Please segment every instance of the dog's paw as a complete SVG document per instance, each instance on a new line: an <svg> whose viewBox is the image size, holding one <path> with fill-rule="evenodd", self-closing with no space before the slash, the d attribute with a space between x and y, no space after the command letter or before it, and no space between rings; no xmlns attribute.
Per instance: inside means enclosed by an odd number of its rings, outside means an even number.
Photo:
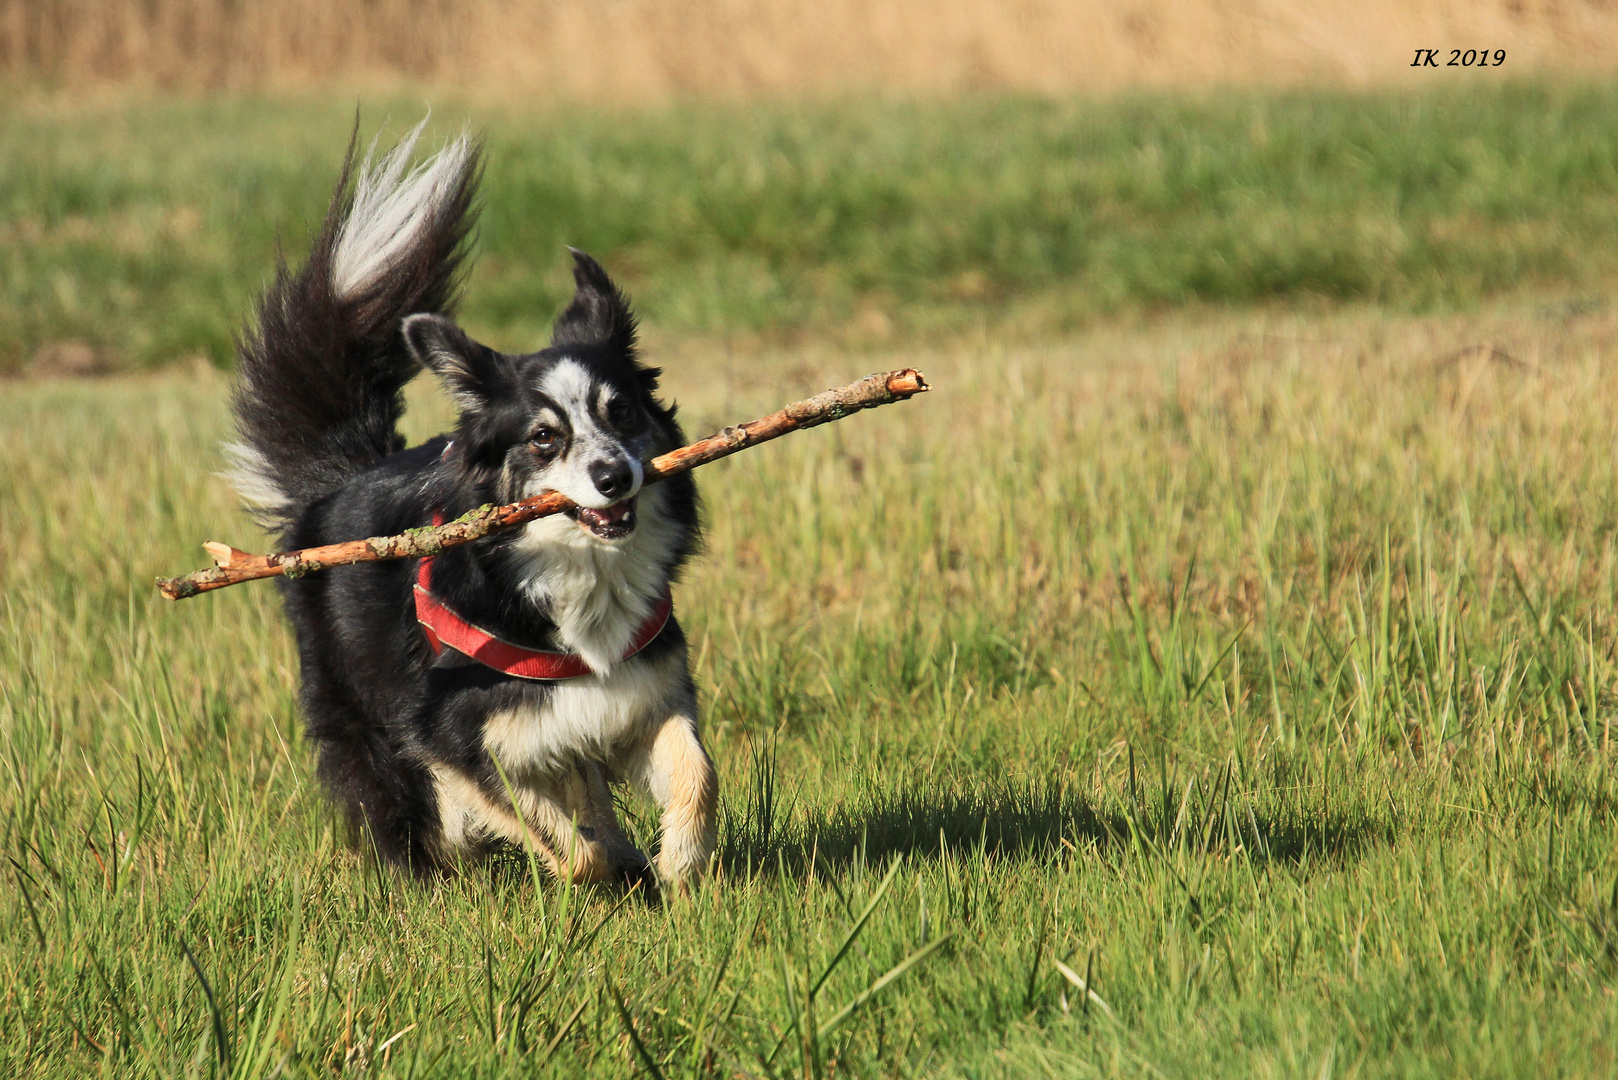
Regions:
<svg viewBox="0 0 1618 1080"><path fill-rule="evenodd" d="M629 892L638 893L649 902L654 904L660 902L661 892L656 872L648 861L642 859L638 861L620 865L617 870L618 881Z"/></svg>

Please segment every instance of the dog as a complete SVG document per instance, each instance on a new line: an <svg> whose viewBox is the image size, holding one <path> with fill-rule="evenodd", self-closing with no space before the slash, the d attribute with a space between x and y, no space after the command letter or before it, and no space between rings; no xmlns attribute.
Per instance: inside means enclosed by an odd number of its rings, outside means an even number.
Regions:
<svg viewBox="0 0 1618 1080"><path fill-rule="evenodd" d="M411 170L420 125L378 159L375 142L360 164L351 141L331 204L306 263L293 273L283 259L239 342L232 480L245 505L289 549L394 533L555 489L578 508L420 560L365 563L283 581L281 587L301 663L300 702L323 781L380 858L417 876L432 876L512 845L532 851L558 879L688 887L703 875L715 846L716 770L701 740L686 642L668 593L699 539L698 493L688 473L643 488L647 461L685 442L674 411L657 396L661 372L638 358L636 319L626 298L594 258L573 250L574 297L556 321L548 348L507 355L472 340L452 320L476 209L481 149L464 134ZM439 379L460 412L454 433L408 449L397 429L404 386L424 367ZM628 838L615 815L613 787L623 781L645 790L662 808L659 850L654 864Z"/></svg>

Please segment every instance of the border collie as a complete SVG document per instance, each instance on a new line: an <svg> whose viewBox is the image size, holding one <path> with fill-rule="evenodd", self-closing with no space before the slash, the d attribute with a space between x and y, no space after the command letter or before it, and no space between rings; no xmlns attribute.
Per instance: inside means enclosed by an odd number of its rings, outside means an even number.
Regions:
<svg viewBox="0 0 1618 1080"><path fill-rule="evenodd" d="M435 874L506 844L525 846L561 878L687 886L705 870L715 844L716 773L700 737L685 636L669 609L669 588L698 539L698 504L689 474L642 489L644 463L685 442L674 411L657 397L659 370L640 363L629 303L595 259L574 250L575 296L556 321L550 346L526 355L503 354L476 342L451 322L480 179L480 150L463 135L412 171L419 126L377 161L373 147L356 169L352 142L332 202L307 263L294 274L282 263L240 344L233 484L259 521L291 549L398 532L554 489L579 508L426 559L362 564L284 581L281 588L300 651L302 709L319 752L319 774L381 857L418 875ZM424 366L440 379L460 411L455 433L407 450L397 428L404 385ZM615 815L612 785L620 780L643 787L663 809L655 870L625 834Z"/></svg>

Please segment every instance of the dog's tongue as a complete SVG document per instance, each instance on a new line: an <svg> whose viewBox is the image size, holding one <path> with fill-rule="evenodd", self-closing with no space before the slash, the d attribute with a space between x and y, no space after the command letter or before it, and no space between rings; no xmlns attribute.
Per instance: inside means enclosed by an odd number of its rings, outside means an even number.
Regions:
<svg viewBox="0 0 1618 1080"><path fill-rule="evenodd" d="M605 526L621 523L628 515L632 508L632 503L625 501L603 509L580 508L579 519L586 524L592 526Z"/></svg>

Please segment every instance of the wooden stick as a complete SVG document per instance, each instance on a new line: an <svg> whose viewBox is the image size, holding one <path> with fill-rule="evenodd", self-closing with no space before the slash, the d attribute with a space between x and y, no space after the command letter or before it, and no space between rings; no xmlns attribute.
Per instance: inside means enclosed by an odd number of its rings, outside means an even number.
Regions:
<svg viewBox="0 0 1618 1080"><path fill-rule="evenodd" d="M577 504L554 490L507 505L485 505L441 526L423 526L395 536L375 537L269 555L249 554L213 540L203 544L217 566L178 577L156 580L163 596L175 601L246 581L275 576L297 577L332 567L364 562L429 556L573 507ZM643 484L651 484L786 434L842 418L856 411L902 400L930 389L921 373L911 368L868 376L856 382L789 405L768 416L739 425L656 458L646 467Z"/></svg>

